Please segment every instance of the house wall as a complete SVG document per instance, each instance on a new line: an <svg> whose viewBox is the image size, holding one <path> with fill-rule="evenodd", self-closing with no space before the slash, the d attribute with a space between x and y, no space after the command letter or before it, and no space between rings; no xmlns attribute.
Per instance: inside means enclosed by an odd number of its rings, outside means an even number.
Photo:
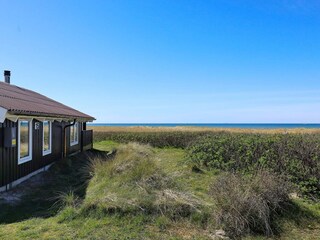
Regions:
<svg viewBox="0 0 320 240"><path fill-rule="evenodd" d="M60 123L56 121L52 123L52 150L51 154L43 156L43 141L42 137L43 133L43 127L42 122L35 120L32 121L32 160L18 165L18 147L6 148L4 146L4 128L9 127L16 127L18 137L18 123L7 120L5 122L0 124L0 187L1 187L23 177L56 161L62 158L63 144L64 139L62 135L63 127L70 123L64 122ZM66 132L67 138L67 155L81 150L81 132L82 126L79 122L78 134L79 138L79 144L70 147L70 128L67 128ZM40 128L35 130L35 125L38 121Z"/></svg>
<svg viewBox="0 0 320 240"><path fill-rule="evenodd" d="M17 123L6 120L5 121L5 122L0 124L0 140L1 138L0 149L1 154L0 157L0 167L1 165L0 174L0 186L2 186L6 184L11 180L9 179L14 179L14 167L17 163L17 147L13 148L4 148L4 133L3 128L8 127L17 127ZM15 161L16 159L16 164L14 163Z"/></svg>

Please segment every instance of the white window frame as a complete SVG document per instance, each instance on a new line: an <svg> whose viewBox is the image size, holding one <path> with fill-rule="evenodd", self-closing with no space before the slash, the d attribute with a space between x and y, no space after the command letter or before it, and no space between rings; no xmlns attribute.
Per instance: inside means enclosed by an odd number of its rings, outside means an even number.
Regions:
<svg viewBox="0 0 320 240"><path fill-rule="evenodd" d="M79 125L77 121L73 126L70 127L70 146L73 146L78 144L79 142ZM71 128L75 128L76 126L76 135L73 135L77 137L73 139L71 139Z"/></svg>
<svg viewBox="0 0 320 240"><path fill-rule="evenodd" d="M33 144L32 140L33 126L32 121L33 123L33 119L19 119L18 122L18 165L32 160L32 148ZM21 121L28 121L29 127L29 155L25 157L21 158L20 155L20 137L21 139L20 132L20 125Z"/></svg>
<svg viewBox="0 0 320 240"><path fill-rule="evenodd" d="M43 156L47 155L52 153L52 122L47 120L45 120L44 122L43 120L43 125L42 129L43 127L42 136L42 147L43 145L42 150ZM48 122L49 126L49 148L48 150L44 150L44 123L47 122Z"/></svg>

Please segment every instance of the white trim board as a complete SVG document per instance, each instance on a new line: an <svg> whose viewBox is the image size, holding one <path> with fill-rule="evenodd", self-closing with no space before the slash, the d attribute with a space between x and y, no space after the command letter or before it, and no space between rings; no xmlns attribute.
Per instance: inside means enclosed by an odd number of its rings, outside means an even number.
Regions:
<svg viewBox="0 0 320 240"><path fill-rule="evenodd" d="M19 119L18 122L18 146L18 165L19 165L32 160L33 154L33 119ZM21 147L21 143L20 141L21 137L21 133L20 129L21 127L20 125L21 121L27 121L29 129L28 128L29 137L28 135L29 139L28 151L29 155L21 158L20 153Z"/></svg>
<svg viewBox="0 0 320 240"><path fill-rule="evenodd" d="M44 144L45 146L44 139L45 134L44 129L44 125L45 121L43 121L42 125L43 123L42 130L43 128L42 135L42 156L44 156L52 153L52 122L50 121L46 121L48 122L49 130L49 140L48 138L49 142L49 148L48 150L44 150Z"/></svg>

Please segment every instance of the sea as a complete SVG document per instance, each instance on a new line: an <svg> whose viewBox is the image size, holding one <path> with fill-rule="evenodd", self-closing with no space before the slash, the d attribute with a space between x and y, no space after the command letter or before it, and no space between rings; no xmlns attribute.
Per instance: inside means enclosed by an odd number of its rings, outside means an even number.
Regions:
<svg viewBox="0 0 320 240"><path fill-rule="evenodd" d="M139 126L144 127L196 127L219 128L233 128L254 129L281 129L304 128L320 128L320 123L314 123L310 124L306 123L89 123L88 126L95 126L118 127L135 127Z"/></svg>

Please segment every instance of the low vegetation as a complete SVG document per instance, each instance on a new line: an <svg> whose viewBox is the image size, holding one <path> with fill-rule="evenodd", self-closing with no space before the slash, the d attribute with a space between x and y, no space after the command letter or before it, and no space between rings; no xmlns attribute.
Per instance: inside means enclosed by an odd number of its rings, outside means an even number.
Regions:
<svg viewBox="0 0 320 240"><path fill-rule="evenodd" d="M319 135L320 129L258 129L218 128L190 127L102 127L98 126L90 127L88 128L94 130L94 141L99 142L108 140L123 143L136 142L144 144L149 144L154 147L167 147L186 148L197 138L202 136L209 135L233 134L254 135L285 135L283 134L295 135L299 134L304 136L312 134L315 135Z"/></svg>
<svg viewBox="0 0 320 240"><path fill-rule="evenodd" d="M315 134L320 133L320 129L314 128L302 128L280 129L282 128L276 129L269 129L237 128L227 128L197 127L187 126L165 127L159 127L137 126L130 126L126 127L122 126L118 127L114 126L93 126L87 125L88 129L92 129L96 133L143 133L148 132L146 133L165 132L204 132L215 133L219 132L232 133L239 133L262 134Z"/></svg>
<svg viewBox="0 0 320 240"><path fill-rule="evenodd" d="M145 131L139 132L117 132L113 131L109 132L105 131L98 131L94 133L94 142L106 141L107 140L122 143L137 142L143 144L149 144L154 147L158 147L162 148L165 147L186 148L192 141L200 136L203 136L207 134L207 132L201 132L179 131L169 131L143 132Z"/></svg>
<svg viewBox="0 0 320 240"><path fill-rule="evenodd" d="M320 197L320 135L314 134L284 134L280 135L252 134L213 134L201 137L188 146L187 152L188 158L194 168L205 169L220 169L226 171L236 171L246 173L253 173L260 169L264 169L284 175L290 181L296 185L302 195L317 199Z"/></svg>
<svg viewBox="0 0 320 240"><path fill-rule="evenodd" d="M194 168L220 169L226 171L241 171L246 173L250 173L262 168L274 171L280 174L285 174L289 180L297 186L300 194L312 198L320 198L320 134L315 129L269 130L229 129L222 130L218 129L177 127L170 131L170 128L151 128L141 127L125 128L97 127L94 136L95 141L100 141L109 140L122 143L135 142L143 144L149 144L154 147L171 147L187 149L188 158L191 162Z"/></svg>
<svg viewBox="0 0 320 240"><path fill-rule="evenodd" d="M263 168L252 159L258 156L263 156L266 147L275 146L292 149L298 146L302 149L295 151L295 158L303 157L303 164L308 163L305 159L311 156L317 156L317 136L310 133L306 139L297 133L294 137L285 135L281 141L273 138L282 138L281 134L266 136L260 133L253 134L217 132L188 132L187 137L173 141L174 136L165 132L153 138L151 134L129 133L130 139L145 143L150 141L150 145L129 142L128 138L119 138L117 142L113 141L118 132L110 138L104 134L105 141L95 141L94 145L97 150L69 158L57 164L44 176L45 182L26 194L19 203L10 203L0 202L1 209L0 220L0 239L183 239L217 239L217 230L223 229L226 236L235 239L261 239L265 237L283 239L320 239L320 206L314 193L312 200L296 197L295 181L286 174L280 174L270 167ZM248 161L241 167L234 167L236 158L232 158L233 154L240 154L242 160ZM282 159L294 150L283 150L287 154L279 155ZM215 159L212 164L209 159ZM254 145L255 140L260 144ZM181 135L186 133L180 130Z"/></svg>
<svg viewBox="0 0 320 240"><path fill-rule="evenodd" d="M272 173L264 171L259 171L250 176L244 176L239 174L229 173L220 174L217 179L211 184L209 194L214 201L216 208L214 208L213 216L216 220L217 225L226 230L229 236L235 237L239 237L245 234L254 233L262 234L268 236L272 236L275 230L275 217L282 211L286 209L290 203L289 195L292 190L289 183L284 180L280 177Z"/></svg>
<svg viewBox="0 0 320 240"><path fill-rule="evenodd" d="M93 177L89 184L86 197L81 210L87 213L93 210L108 213L134 213L138 212L150 214L161 214L175 218L182 216L188 216L197 211L200 205L199 201L192 194L185 191L177 184L174 178L162 170L156 161L154 150L150 146L132 143L118 146L115 157L106 163L104 158L96 158L91 160L90 171Z"/></svg>

